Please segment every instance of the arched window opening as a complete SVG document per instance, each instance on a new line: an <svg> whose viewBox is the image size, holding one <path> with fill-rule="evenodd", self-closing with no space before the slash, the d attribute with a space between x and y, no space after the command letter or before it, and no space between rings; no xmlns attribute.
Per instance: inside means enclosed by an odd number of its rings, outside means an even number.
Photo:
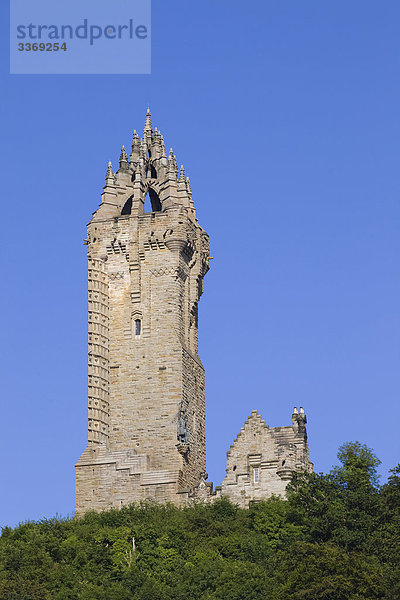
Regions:
<svg viewBox="0 0 400 600"><path fill-rule="evenodd" d="M145 213L156 212L160 212L162 209L161 203L158 194L151 188L149 188L145 198L145 204L144 209Z"/></svg>
<svg viewBox="0 0 400 600"><path fill-rule="evenodd" d="M146 179L149 178L156 179L157 177L157 172L154 166L153 165L149 165L146 169L145 174Z"/></svg>
<svg viewBox="0 0 400 600"><path fill-rule="evenodd" d="M122 215L131 215L133 197L132 195L125 203L122 209L121 214Z"/></svg>
<svg viewBox="0 0 400 600"><path fill-rule="evenodd" d="M140 337L141 333L141 320L139 319L135 319L135 337Z"/></svg>
<svg viewBox="0 0 400 600"><path fill-rule="evenodd" d="M151 188L149 188L149 194L151 202L151 205L154 212L157 212L162 210L161 202L157 193Z"/></svg>
<svg viewBox="0 0 400 600"><path fill-rule="evenodd" d="M145 213L149 213L153 212L152 209L149 193L147 193L145 199L144 207L144 211Z"/></svg>

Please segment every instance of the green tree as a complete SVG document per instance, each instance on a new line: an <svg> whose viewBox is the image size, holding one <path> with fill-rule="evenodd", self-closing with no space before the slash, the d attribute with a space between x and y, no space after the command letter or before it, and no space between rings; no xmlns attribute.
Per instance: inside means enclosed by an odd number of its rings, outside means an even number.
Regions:
<svg viewBox="0 0 400 600"><path fill-rule="evenodd" d="M171 505L157 505L149 502L100 513L89 513L78 519L51 519L36 523L25 523L14 529L4 527L0 540L0 600L184 600L376 600L400 600L400 466L392 470L387 483L380 488L377 475L378 460L370 449L356 441L339 448L339 465L327 474L300 474L290 487L288 502L276 497L253 505L246 511L223 498L210 505L198 503L181 508Z"/></svg>
<svg viewBox="0 0 400 600"><path fill-rule="evenodd" d="M345 549L329 543L325 544L314 544L302 542L295 542L287 551L279 553L276 571L278 584L274 600L339 600L371 600L384 598L384 585L381 568L377 559L355 552L348 553Z"/></svg>
<svg viewBox="0 0 400 600"><path fill-rule="evenodd" d="M292 509L291 518L295 521L301 521L305 527L306 539L313 542L334 542L348 549L365 549L377 525L379 517L379 493L377 469L380 462L368 447L357 442L351 442L340 447L338 454L341 465L334 468L327 475L319 474L302 474L289 488L289 503Z"/></svg>
<svg viewBox="0 0 400 600"><path fill-rule="evenodd" d="M379 523L372 537L371 542L370 551L379 556L382 562L384 569L387 588L387 600L398 600L400 597L400 464L390 471L390 475L386 484L382 486L380 497L380 516Z"/></svg>

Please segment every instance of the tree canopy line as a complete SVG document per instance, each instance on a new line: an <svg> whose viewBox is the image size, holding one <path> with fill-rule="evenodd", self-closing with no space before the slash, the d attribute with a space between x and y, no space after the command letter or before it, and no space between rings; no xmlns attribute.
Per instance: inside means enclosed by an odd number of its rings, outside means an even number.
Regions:
<svg viewBox="0 0 400 600"><path fill-rule="evenodd" d="M400 465L391 471L387 483L379 485L377 469L380 462L371 450L358 442L343 445L338 452L339 465L326 474L300 474L290 483L287 501L277 498L254 504L246 511L221 498L211 505L195 504L182 508L152 504L134 505L101 513L89 513L78 519L52 519L21 524L14 529L5 527L0 538L0 600L347 600L400 600Z"/></svg>

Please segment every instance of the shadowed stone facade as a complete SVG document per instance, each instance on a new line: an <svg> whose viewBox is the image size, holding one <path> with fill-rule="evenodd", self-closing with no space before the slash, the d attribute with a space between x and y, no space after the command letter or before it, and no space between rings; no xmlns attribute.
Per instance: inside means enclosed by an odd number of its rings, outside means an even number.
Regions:
<svg viewBox="0 0 400 600"><path fill-rule="evenodd" d="M227 474L221 487L214 492L205 472L205 417L204 370L198 354L198 303L203 290L203 279L209 268L209 237L197 222L189 181L182 167L179 172L172 148L167 159L163 137L152 125L148 110L142 139L134 132L130 158L122 146L118 171L114 173L110 162L100 205L87 227L88 279L88 444L76 466L76 513L81 514L88 510L102 510L144 500L181 504L191 499L211 502L222 495L243 506L274 494L283 495L294 470L312 470L309 460L304 410L293 413L292 426L269 428L254 410L227 454ZM149 212L144 212L146 195L151 205Z"/></svg>
<svg viewBox="0 0 400 600"><path fill-rule="evenodd" d="M167 160L162 134L152 128L150 112L148 111L142 139L134 132L130 160L122 147L119 171L115 174L109 164L102 201L87 228L89 317L88 445L76 466L76 511L81 513L89 509L100 510L146 499L179 502L193 492L205 470L205 423L204 370L198 355L198 304L203 288L203 278L209 267L209 237L197 222L189 182L182 167L179 173L172 149ZM145 213L146 193L151 203L151 212Z"/></svg>

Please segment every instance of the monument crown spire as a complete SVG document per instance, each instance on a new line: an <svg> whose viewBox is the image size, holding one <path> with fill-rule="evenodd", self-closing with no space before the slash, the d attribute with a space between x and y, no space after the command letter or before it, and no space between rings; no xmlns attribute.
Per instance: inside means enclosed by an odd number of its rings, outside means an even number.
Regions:
<svg viewBox="0 0 400 600"><path fill-rule="evenodd" d="M151 133L151 135L153 130L152 128L151 115L150 108L148 108L146 114L145 124L144 129L144 133Z"/></svg>

